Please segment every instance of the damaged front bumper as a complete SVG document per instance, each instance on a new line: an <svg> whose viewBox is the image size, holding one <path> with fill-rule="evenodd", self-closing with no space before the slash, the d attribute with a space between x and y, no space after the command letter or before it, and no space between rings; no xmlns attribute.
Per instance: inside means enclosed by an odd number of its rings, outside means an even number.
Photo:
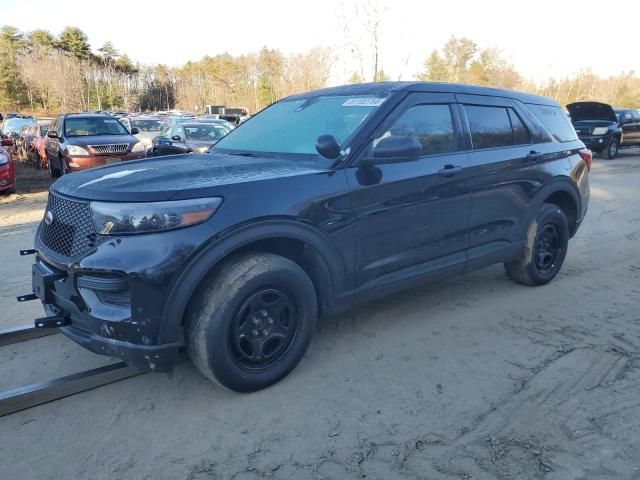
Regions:
<svg viewBox="0 0 640 480"><path fill-rule="evenodd" d="M37 256L32 268L32 288L36 297L42 301L47 317L36 321L36 328L58 327L64 335L92 352L117 358L140 369L160 371L170 370L176 361L179 348L178 342L155 344L152 333L157 329L143 320L135 320L127 301L129 297L127 277L111 273L101 275L94 272L86 272L62 269ZM48 323L47 319L55 320Z"/></svg>

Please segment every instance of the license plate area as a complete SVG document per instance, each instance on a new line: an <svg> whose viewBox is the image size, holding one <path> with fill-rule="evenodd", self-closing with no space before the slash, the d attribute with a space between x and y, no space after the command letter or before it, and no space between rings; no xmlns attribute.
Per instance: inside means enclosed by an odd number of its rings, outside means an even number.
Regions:
<svg viewBox="0 0 640 480"><path fill-rule="evenodd" d="M53 282L63 278L65 274L59 271L55 271L49 268L40 262L37 262L32 265L32 288L33 292L43 303L48 304L54 303L53 290Z"/></svg>
<svg viewBox="0 0 640 480"><path fill-rule="evenodd" d="M107 164L121 163L122 159L119 157L109 157L106 160L106 164L109 165Z"/></svg>

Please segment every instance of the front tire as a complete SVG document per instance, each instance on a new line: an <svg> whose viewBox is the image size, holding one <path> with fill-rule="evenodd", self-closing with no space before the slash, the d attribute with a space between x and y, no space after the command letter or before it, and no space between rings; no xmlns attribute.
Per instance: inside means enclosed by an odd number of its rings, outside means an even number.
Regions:
<svg viewBox="0 0 640 480"><path fill-rule="evenodd" d="M565 259L568 245L569 235L568 221L561 208L553 204L543 204L535 219L529 225L523 250L518 258L514 261L503 264L507 275L516 282L532 286L544 285L553 280L560 270Z"/></svg>
<svg viewBox="0 0 640 480"><path fill-rule="evenodd" d="M316 327L318 309L315 289L309 277L301 267L289 259L277 255L265 253L252 253L229 259L216 269L207 282L195 295L188 308L185 321L185 335L188 352L194 364L204 375L231 390L239 392L252 392L268 387L285 377L299 362L306 351Z"/></svg>
<svg viewBox="0 0 640 480"><path fill-rule="evenodd" d="M617 138L612 138L609 143L606 149L606 155L609 160L613 160L617 156L619 149L619 142Z"/></svg>

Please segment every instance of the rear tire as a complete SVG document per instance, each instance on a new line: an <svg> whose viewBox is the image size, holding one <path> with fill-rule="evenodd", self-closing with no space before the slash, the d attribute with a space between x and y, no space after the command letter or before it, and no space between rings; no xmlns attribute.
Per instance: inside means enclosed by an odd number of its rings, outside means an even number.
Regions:
<svg viewBox="0 0 640 480"><path fill-rule="evenodd" d="M618 153L619 149L619 142L617 138L612 138L607 146L605 153L608 159L611 160L615 159Z"/></svg>
<svg viewBox="0 0 640 480"><path fill-rule="evenodd" d="M504 264L507 275L516 282L532 286L537 286L549 283L559 272L565 259L568 245L569 235L568 221L561 208L553 204L543 204L535 219L530 223L525 240L525 245L519 257L515 260Z"/></svg>
<svg viewBox="0 0 640 480"><path fill-rule="evenodd" d="M239 392L250 392L266 388L286 376L300 361L306 351L316 327L317 315L317 302L315 289L309 277L301 267L289 259L269 253L253 253L231 258L224 262L210 277L194 296L188 307L185 320L185 335L188 352L194 364L205 376L231 390Z"/></svg>

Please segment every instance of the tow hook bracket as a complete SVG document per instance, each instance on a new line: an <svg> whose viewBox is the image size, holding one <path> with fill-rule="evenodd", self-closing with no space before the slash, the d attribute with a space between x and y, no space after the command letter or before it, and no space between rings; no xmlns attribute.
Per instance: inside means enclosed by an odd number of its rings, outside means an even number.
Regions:
<svg viewBox="0 0 640 480"><path fill-rule="evenodd" d="M51 316L47 317L37 318L34 322L36 328L56 328L68 325L71 323L67 316Z"/></svg>
<svg viewBox="0 0 640 480"><path fill-rule="evenodd" d="M18 302L24 302L28 301L35 300L38 298L36 294L34 293L30 293L32 294L29 294L18 296L16 298Z"/></svg>
<svg viewBox="0 0 640 480"><path fill-rule="evenodd" d="M21 249L19 252L21 256L23 256L32 255L36 253L36 250L34 249Z"/></svg>

